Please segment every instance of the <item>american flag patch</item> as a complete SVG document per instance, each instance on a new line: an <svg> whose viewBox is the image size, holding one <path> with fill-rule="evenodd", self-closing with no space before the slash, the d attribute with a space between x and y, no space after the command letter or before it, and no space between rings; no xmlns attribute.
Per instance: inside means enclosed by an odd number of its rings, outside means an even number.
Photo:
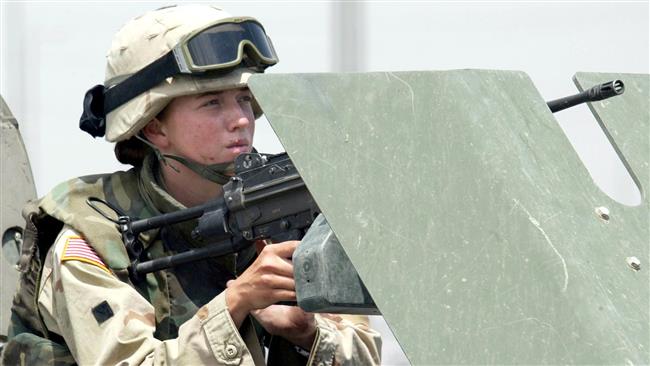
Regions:
<svg viewBox="0 0 650 366"><path fill-rule="evenodd" d="M91 246L81 237L77 236L72 236L67 238L61 259L62 263L69 260L82 261L99 267L105 271L111 273L106 265Z"/></svg>

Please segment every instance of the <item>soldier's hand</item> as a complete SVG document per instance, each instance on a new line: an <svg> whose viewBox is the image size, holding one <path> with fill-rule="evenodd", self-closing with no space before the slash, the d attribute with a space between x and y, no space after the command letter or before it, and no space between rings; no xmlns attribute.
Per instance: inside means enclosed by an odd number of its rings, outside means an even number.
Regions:
<svg viewBox="0 0 650 366"><path fill-rule="evenodd" d="M258 321L270 334L280 336L297 345L307 350L311 349L316 333L316 322L313 314L305 312L300 308L296 306L272 305L264 309L255 310L251 313Z"/></svg>
<svg viewBox="0 0 650 366"><path fill-rule="evenodd" d="M265 246L261 251L258 257L248 269L238 278L228 282L226 292L226 303L233 320L238 328L247 314L256 309L262 309L281 301L295 301L295 283L293 277L293 266L291 262L291 258L295 249L299 243L297 240Z"/></svg>

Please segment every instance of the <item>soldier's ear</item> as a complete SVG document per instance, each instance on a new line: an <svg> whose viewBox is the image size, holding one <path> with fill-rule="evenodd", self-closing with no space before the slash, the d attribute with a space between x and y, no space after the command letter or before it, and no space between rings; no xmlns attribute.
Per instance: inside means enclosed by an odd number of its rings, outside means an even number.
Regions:
<svg viewBox="0 0 650 366"><path fill-rule="evenodd" d="M168 147L170 143L164 124L155 116L142 130L142 132L147 139L149 141L157 147L161 149L164 149Z"/></svg>

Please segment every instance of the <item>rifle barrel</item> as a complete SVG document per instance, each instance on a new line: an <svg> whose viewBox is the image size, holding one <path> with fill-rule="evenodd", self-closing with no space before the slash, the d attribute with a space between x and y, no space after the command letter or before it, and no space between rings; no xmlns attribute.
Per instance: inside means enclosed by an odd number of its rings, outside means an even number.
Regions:
<svg viewBox="0 0 650 366"><path fill-rule="evenodd" d="M582 103L598 101L609 98L614 96L623 94L625 90L624 84L620 79L597 85L589 89L577 94L547 102L547 105L553 114L554 113L569 108Z"/></svg>
<svg viewBox="0 0 650 366"><path fill-rule="evenodd" d="M230 240L225 240L225 241L200 248L190 250L173 255L151 260L137 264L134 269L137 275L140 275L157 271L190 262L213 257L220 256L236 252L251 244L252 246L252 242L246 242L234 243Z"/></svg>
<svg viewBox="0 0 650 366"><path fill-rule="evenodd" d="M137 220L130 223L130 229L135 235L154 228L158 228L171 225L200 217L208 209L212 207L218 207L223 205L223 198L218 199L199 206L189 208L149 218Z"/></svg>

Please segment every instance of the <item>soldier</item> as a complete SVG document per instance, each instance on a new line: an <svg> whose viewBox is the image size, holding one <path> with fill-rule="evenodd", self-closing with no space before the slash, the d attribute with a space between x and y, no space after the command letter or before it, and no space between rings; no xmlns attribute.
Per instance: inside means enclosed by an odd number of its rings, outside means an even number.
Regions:
<svg viewBox="0 0 650 366"><path fill-rule="evenodd" d="M141 218L200 204L223 194L221 186L228 180L236 155L251 151L255 120L262 113L246 86L248 77L278 62L273 46L260 23L252 18L231 17L227 12L209 5L160 8L130 21L115 36L107 58L106 86L96 86L87 93L80 127L94 136L106 135L108 141L116 142L115 153L120 161L134 166L130 171L77 178L60 185L43 198L23 210L27 223L20 264L21 282L13 303L10 339L3 354L4 364L189 364L260 365L265 363L264 345L269 345L268 364L284 365L379 364L381 341L378 334L367 326L367 318L305 313L297 307L273 305L281 301L296 300L291 257L298 242L286 242L263 247L259 253L253 248L227 256L202 260L149 274L137 281L128 274L130 259L115 225L90 208L86 201L90 196L105 200L119 212ZM189 235L195 223L190 222L141 234L145 258L157 258L202 245Z"/></svg>

